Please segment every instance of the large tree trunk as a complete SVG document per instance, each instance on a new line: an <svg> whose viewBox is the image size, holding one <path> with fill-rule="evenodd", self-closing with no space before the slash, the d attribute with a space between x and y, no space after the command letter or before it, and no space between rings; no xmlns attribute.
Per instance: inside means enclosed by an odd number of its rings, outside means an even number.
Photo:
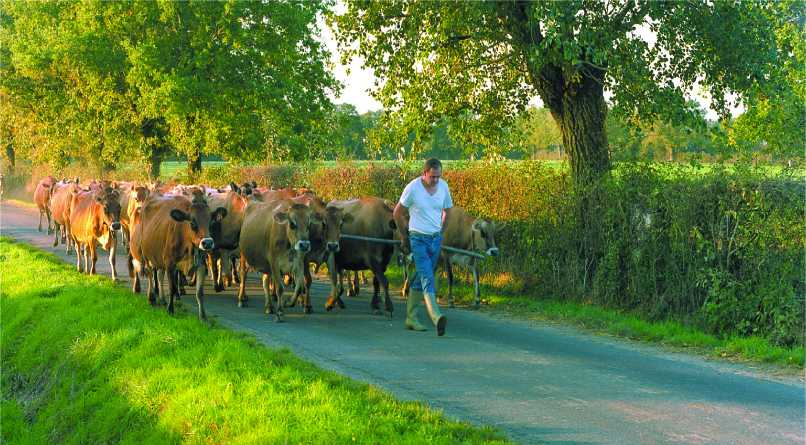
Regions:
<svg viewBox="0 0 806 445"><path fill-rule="evenodd" d="M562 133L563 147L568 155L574 182L579 185L589 184L596 181L611 168L605 122L606 124L607 106L604 99L603 81L604 71L592 69L576 79L566 79L560 68L549 65L542 68L540 72L533 77L540 93Z"/></svg>
<svg viewBox="0 0 806 445"><path fill-rule="evenodd" d="M8 174L13 175L15 171L16 162L15 157L15 152L14 148L13 143L8 143L5 149L8 160Z"/></svg>
<svg viewBox="0 0 806 445"><path fill-rule="evenodd" d="M159 179L161 169L161 165L164 155L164 148L157 146L152 149L149 161L149 177L152 182Z"/></svg>
<svg viewBox="0 0 806 445"><path fill-rule="evenodd" d="M202 165L202 159L201 155L198 151L194 154L188 156L188 174L193 177L197 176L201 173Z"/></svg>
<svg viewBox="0 0 806 445"><path fill-rule="evenodd" d="M607 110L601 86L592 82L583 82L576 94L570 93L563 94L563 108L558 120L558 124L562 132L563 144L568 152L572 174L576 183L588 184L598 179L610 169L610 165L607 136L605 128L605 123Z"/></svg>

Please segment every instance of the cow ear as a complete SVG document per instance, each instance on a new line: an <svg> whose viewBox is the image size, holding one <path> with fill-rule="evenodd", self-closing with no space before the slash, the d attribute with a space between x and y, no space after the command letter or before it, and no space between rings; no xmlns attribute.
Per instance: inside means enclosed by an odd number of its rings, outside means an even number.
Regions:
<svg viewBox="0 0 806 445"><path fill-rule="evenodd" d="M229 184L230 190L236 193L238 193L240 192L240 188L235 184L236 183L231 181Z"/></svg>
<svg viewBox="0 0 806 445"><path fill-rule="evenodd" d="M190 220L190 216L186 213L181 210L177 209L173 209L172 211L171 209L170 215L175 221L180 222L186 221Z"/></svg>
<svg viewBox="0 0 806 445"><path fill-rule="evenodd" d="M274 214L274 220L278 223L283 224L287 222L288 221L288 217L287 213L283 212L278 212Z"/></svg>
<svg viewBox="0 0 806 445"><path fill-rule="evenodd" d="M227 209L223 207L219 207L213 212L212 217L214 221L220 221L224 219L227 215Z"/></svg>
<svg viewBox="0 0 806 445"><path fill-rule="evenodd" d="M479 230L481 229L481 225L483 221L484 220L478 219L477 219L473 222L472 226L472 230Z"/></svg>
<svg viewBox="0 0 806 445"><path fill-rule="evenodd" d="M252 180L254 181L251 181L251 184L252 188L257 188L258 186L256 182L257 181Z"/></svg>

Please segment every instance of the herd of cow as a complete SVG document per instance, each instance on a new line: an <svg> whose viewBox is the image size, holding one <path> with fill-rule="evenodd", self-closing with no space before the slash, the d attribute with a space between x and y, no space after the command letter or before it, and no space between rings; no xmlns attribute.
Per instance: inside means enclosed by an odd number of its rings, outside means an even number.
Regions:
<svg viewBox="0 0 806 445"><path fill-rule="evenodd" d="M385 271L396 252L401 263L406 263L406 248L394 243L399 237L389 201L374 197L325 202L310 189L258 187L255 182L216 188L198 185L139 184L135 182L97 180L81 185L78 178L57 180L50 176L39 181L33 197L40 213L38 230L42 231L43 217L47 220L47 231L54 234L53 246L64 243L67 253L76 252L78 270L94 275L98 246L108 251L113 280L117 279L116 250L119 244L128 250L128 271L134 292L140 292L141 276L147 279L149 303L156 304L158 299L173 313L175 299L184 292L184 285L194 285L200 319L206 319L202 285L209 272L217 292L238 284L237 304L242 307L248 300L245 289L247 271L261 273L267 314L275 314L277 322L282 319L284 307L295 306L301 296L304 313L312 312L310 294L311 266L326 265L332 289L325 306L328 312L336 306L343 308L344 278L350 271L348 296L358 293L358 271L372 270L374 290L371 306L375 314L380 314L380 291L384 294L385 312L390 318L394 310ZM496 250L495 225L490 221L474 218L456 206L445 223L443 245L484 254ZM464 255L447 253L443 250L441 263L446 267L449 285L449 304L453 306L453 263L470 265L475 283L475 306L480 305L477 259ZM293 284L294 292L290 302L283 299L284 287Z"/></svg>

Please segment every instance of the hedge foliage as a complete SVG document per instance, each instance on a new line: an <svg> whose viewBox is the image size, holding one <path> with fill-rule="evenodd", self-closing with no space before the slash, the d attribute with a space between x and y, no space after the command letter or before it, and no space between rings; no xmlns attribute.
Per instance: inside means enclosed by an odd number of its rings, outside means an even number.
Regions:
<svg viewBox="0 0 806 445"><path fill-rule="evenodd" d="M486 263L486 281L498 283L501 276L508 276L516 287L533 295L589 301L607 307L638 311L654 319L672 318L689 321L719 335L763 335L784 347L804 342L804 236L806 232L803 176L766 168L712 166L707 168L670 163L622 163L596 190L574 191L566 169L547 163L529 161L494 163L480 161L447 163L442 175L450 186L455 203L475 215L495 220L501 228L496 239L504 255ZM341 164L334 165L294 164L265 167L209 167L198 180L212 184L253 180L261 184L279 187L291 185L311 187L327 200L373 195L395 202L406 183L420 174L421 163Z"/></svg>

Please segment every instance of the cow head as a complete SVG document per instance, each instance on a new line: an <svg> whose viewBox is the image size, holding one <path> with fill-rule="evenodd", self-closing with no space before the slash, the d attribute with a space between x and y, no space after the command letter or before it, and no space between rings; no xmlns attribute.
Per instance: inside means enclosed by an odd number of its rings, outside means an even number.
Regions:
<svg viewBox="0 0 806 445"><path fill-rule="evenodd" d="M117 189L110 187L105 187L102 192L97 194L95 197L96 202L103 207L103 223L109 227L113 231L120 230L121 226L120 219L121 208L119 191Z"/></svg>
<svg viewBox="0 0 806 445"><path fill-rule="evenodd" d="M340 249L340 242L341 230L344 223L351 223L354 217L350 214L345 214L341 208L330 206L325 208L324 217L324 225L323 229L324 233L324 239L326 243L328 252L338 252Z"/></svg>
<svg viewBox="0 0 806 445"><path fill-rule="evenodd" d="M286 236L295 251L306 253L311 250L310 235L311 224L321 223L321 216L316 213L308 206L304 204L295 203L286 211L279 211L274 214L274 219L276 223L285 226Z"/></svg>
<svg viewBox="0 0 806 445"><path fill-rule="evenodd" d="M202 199L194 199L191 206L189 214L177 208L170 211L170 215L176 222L189 222L191 231L193 243L202 251L208 251L214 248L215 244L211 235L214 225L219 224L222 219L226 217L227 211L224 207L218 207L215 211L211 212L206 202Z"/></svg>
<svg viewBox="0 0 806 445"><path fill-rule="evenodd" d="M481 218L474 221L471 227L472 235L473 250L486 253L487 255L494 256L498 256L499 250L495 242L495 226L493 222Z"/></svg>

